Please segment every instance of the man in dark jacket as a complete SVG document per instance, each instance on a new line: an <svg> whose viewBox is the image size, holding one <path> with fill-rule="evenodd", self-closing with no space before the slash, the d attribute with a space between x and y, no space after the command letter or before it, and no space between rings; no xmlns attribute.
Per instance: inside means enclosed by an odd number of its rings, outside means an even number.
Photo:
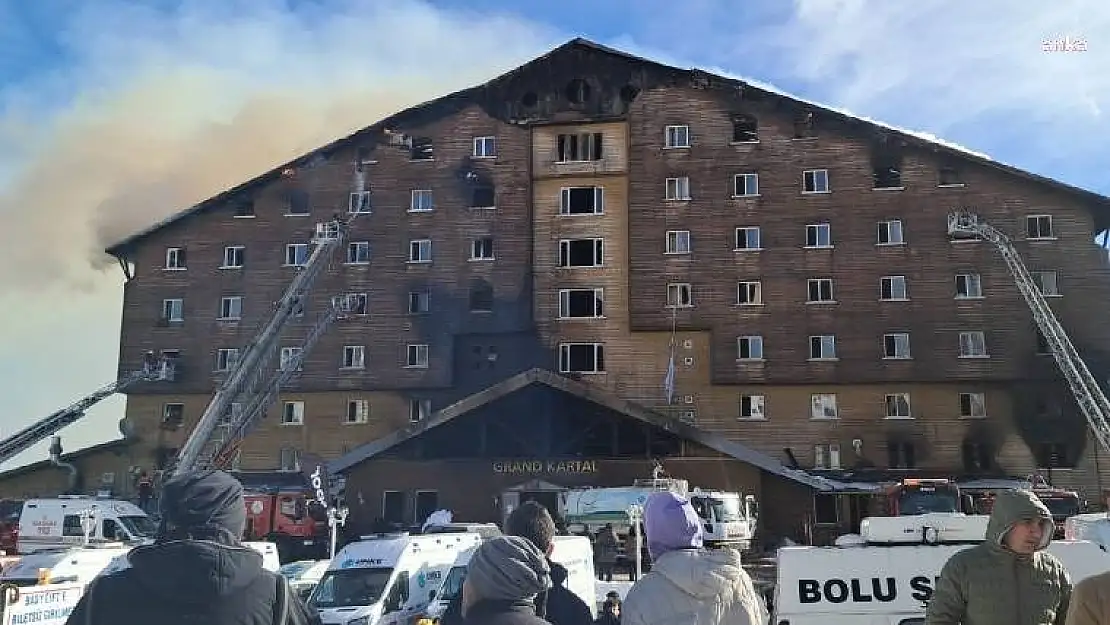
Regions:
<svg viewBox="0 0 1110 625"><path fill-rule="evenodd" d="M247 520L241 484L229 475L218 471L180 474L164 484L161 500L162 519L156 544L134 548L129 555L131 567L93 580L69 617L66 625L180 625L202 623L209 625L319 625L319 618L311 613L288 587L283 577L263 569L261 554L239 543Z"/></svg>
<svg viewBox="0 0 1110 625"><path fill-rule="evenodd" d="M506 534L527 539L546 555L552 585L550 589L539 594L535 600L537 614L554 625L591 625L594 621L588 604L564 586L568 575L566 568L549 560L554 547L555 523L547 509L535 501L528 501L519 506L509 515L505 527ZM461 594L453 598L440 620L441 625L462 625L461 608Z"/></svg>

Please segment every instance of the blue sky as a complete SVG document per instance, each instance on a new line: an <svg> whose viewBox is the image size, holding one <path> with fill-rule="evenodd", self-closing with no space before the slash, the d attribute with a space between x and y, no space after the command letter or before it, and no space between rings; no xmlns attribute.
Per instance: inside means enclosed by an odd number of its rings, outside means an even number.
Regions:
<svg viewBox="0 0 1110 625"><path fill-rule="evenodd" d="M107 244L219 190L406 106L489 78L578 35L674 64L724 71L895 125L932 133L1005 162L1110 195L1110 4L1102 0L1058 0L1051 2L927 0L912 3L883 0L640 0L570 0L543 4L481 0L0 0L0 166L0 244L6 255L0 266L0 392L11 420L0 424L0 434L53 410L115 377L121 278L98 252ZM115 399L65 434L68 448L111 438L123 404ZM1041 42L1054 36L1085 40L1087 52L1044 52ZM41 448L26 460L42 458Z"/></svg>

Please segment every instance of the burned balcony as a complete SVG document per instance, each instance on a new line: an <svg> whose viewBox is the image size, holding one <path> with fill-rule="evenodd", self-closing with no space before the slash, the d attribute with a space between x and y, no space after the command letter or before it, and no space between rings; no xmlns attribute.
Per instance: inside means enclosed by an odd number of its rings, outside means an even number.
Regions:
<svg viewBox="0 0 1110 625"><path fill-rule="evenodd" d="M900 190L905 188L902 177L902 160L898 155L881 154L873 157L871 162L873 179L873 188L877 190Z"/></svg>
<svg viewBox="0 0 1110 625"><path fill-rule="evenodd" d="M747 114L740 114L733 117L732 124L732 143L759 143L758 128L758 123L755 117Z"/></svg>

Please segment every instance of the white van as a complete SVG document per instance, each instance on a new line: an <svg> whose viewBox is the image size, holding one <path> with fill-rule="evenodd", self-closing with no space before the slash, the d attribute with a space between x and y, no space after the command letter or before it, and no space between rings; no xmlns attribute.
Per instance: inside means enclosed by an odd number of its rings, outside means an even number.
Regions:
<svg viewBox="0 0 1110 625"><path fill-rule="evenodd" d="M582 536L556 536L550 560L566 568L568 572L566 588L582 599L590 607L593 618L597 618L597 593L592 544L589 538ZM422 623L438 625L440 619L450 604L460 592L466 576L467 566L477 547L472 547L461 553L425 611Z"/></svg>
<svg viewBox="0 0 1110 625"><path fill-rule="evenodd" d="M309 608L317 610L324 625L346 625L352 622L369 625L410 625L418 614L422 613L462 551L480 543L481 535L471 532L421 535L393 534L365 537L344 547L332 560L328 570L312 592L308 602Z"/></svg>
<svg viewBox="0 0 1110 625"><path fill-rule="evenodd" d="M860 546L844 547L785 547L778 550L778 576L775 590L774 623L781 625L919 625L923 623L927 604L934 592L935 580L949 557L973 544L940 544L935 545ZM1053 541L1046 550L1062 560L1074 584L1090 576L1110 570L1110 555L1094 543L1086 541Z"/></svg>
<svg viewBox="0 0 1110 625"><path fill-rule="evenodd" d="M89 533L90 542L142 542L154 538L157 528L153 521L138 507L128 501L100 499L82 496L64 496L53 499L33 499L25 502L19 518L19 531L16 544L18 553L27 554L40 550L84 545L86 536L86 520L90 514L96 519Z"/></svg>
<svg viewBox="0 0 1110 625"><path fill-rule="evenodd" d="M109 567L118 558L124 556L133 547L119 543L90 545L70 548L60 548L52 550L42 549L22 557L19 561L5 569L0 576L0 583L10 583L22 587L43 584L87 584Z"/></svg>
<svg viewBox="0 0 1110 625"><path fill-rule="evenodd" d="M328 569L330 565L330 560L303 560L283 565L279 571L288 580L291 587L301 599L307 601L312 591Z"/></svg>

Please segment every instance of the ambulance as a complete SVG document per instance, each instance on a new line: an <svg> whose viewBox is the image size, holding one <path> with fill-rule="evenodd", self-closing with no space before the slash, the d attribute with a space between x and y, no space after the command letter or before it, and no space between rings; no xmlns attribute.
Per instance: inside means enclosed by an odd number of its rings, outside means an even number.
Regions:
<svg viewBox="0 0 1110 625"><path fill-rule="evenodd" d="M593 618L597 618L597 594L592 545L588 537L581 536L556 536L550 560L567 568L568 577L565 583L566 588L582 599L590 607ZM450 604L460 592L466 576L467 566L477 547L472 547L461 553L425 611L423 618L417 621L417 625L438 625L440 619Z"/></svg>
<svg viewBox="0 0 1110 625"><path fill-rule="evenodd" d="M17 551L22 554L33 553L40 550L82 545L88 542L121 542L132 543L148 541L154 537L157 527L142 509L128 501L101 499L85 496L61 496L53 499L32 499L24 502L19 519L19 529L16 543ZM86 538L86 524L91 516L96 518Z"/></svg>
<svg viewBox="0 0 1110 625"><path fill-rule="evenodd" d="M983 542L989 516L933 513L916 516L867 518L861 524L861 534L841 537L835 547L785 547L779 549L773 611L775 625L923 625L927 605L944 564L953 554ZM1046 550L1062 560L1073 582L1110 570L1110 554L1090 541L1055 541Z"/></svg>
<svg viewBox="0 0 1110 625"><path fill-rule="evenodd" d="M323 625L411 625L434 598L437 590L462 552L479 544L483 537L474 531L415 535L401 533L366 536L344 547L331 561L330 566L309 597L308 607L317 611Z"/></svg>

